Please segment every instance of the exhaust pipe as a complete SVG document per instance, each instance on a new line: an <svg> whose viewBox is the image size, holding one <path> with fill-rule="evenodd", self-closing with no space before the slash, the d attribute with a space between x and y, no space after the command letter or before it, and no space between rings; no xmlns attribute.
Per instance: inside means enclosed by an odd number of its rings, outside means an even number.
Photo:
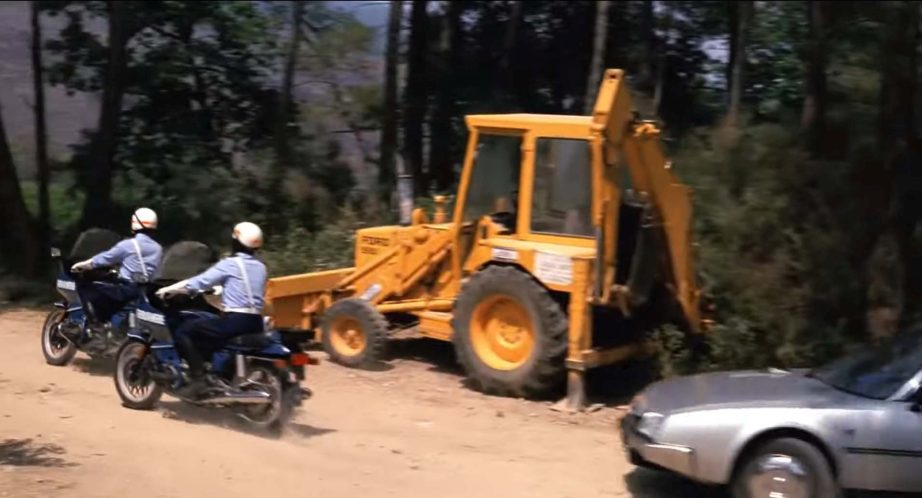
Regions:
<svg viewBox="0 0 922 498"><path fill-rule="evenodd" d="M268 404L272 402L269 393L255 392L238 392L230 393L226 392L220 395L214 397L201 400L197 403L204 405L229 404Z"/></svg>

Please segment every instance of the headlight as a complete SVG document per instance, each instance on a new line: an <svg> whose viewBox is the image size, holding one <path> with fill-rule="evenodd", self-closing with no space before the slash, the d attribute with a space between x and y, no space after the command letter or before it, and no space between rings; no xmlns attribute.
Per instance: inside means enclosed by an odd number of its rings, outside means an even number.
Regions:
<svg viewBox="0 0 922 498"><path fill-rule="evenodd" d="M637 394L631 401L629 407L629 413L639 414L643 412L645 408L645 396L642 394Z"/></svg>
<svg viewBox="0 0 922 498"><path fill-rule="evenodd" d="M666 418L663 414L655 412L646 412L641 415L636 427L637 432L653 440L657 438L659 432Z"/></svg>

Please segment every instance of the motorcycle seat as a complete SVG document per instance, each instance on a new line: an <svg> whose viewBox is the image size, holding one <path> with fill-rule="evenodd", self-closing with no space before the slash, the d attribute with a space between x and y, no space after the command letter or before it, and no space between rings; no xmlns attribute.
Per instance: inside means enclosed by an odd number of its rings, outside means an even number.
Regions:
<svg viewBox="0 0 922 498"><path fill-rule="evenodd" d="M260 332L260 333L247 334L235 337L229 340L227 344L230 346L245 348L262 348L268 346L271 342L271 338L268 334Z"/></svg>

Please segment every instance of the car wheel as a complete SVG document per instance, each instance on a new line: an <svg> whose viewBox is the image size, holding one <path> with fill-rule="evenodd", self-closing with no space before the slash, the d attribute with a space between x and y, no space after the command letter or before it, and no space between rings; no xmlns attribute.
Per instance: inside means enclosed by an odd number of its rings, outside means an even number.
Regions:
<svg viewBox="0 0 922 498"><path fill-rule="evenodd" d="M732 483L733 498L838 498L841 494L827 459L814 445L798 439L790 438L783 438L768 441L743 457Z"/></svg>

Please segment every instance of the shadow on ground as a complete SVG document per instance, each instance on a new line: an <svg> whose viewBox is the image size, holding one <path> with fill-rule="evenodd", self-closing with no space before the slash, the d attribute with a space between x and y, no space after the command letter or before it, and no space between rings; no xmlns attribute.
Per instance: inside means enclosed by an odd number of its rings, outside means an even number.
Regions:
<svg viewBox="0 0 922 498"><path fill-rule="evenodd" d="M96 376L112 376L115 369L115 358L100 358L78 357L73 360L72 365L74 368L80 372Z"/></svg>
<svg viewBox="0 0 922 498"><path fill-rule="evenodd" d="M385 361L399 360L411 360L429 364L433 372L445 373L459 376L465 374L456 360L452 343L435 339L412 337L389 340Z"/></svg>
<svg viewBox="0 0 922 498"><path fill-rule="evenodd" d="M200 407L176 400L160 402L160 411L164 418L176 420L196 425L210 425L232 430L245 434L270 439L276 439L284 435L272 431L256 429L229 409L217 408L213 409ZM286 428L286 434L292 434L304 438L310 438L323 435L328 433L335 432L335 429L320 428L291 421Z"/></svg>
<svg viewBox="0 0 922 498"><path fill-rule="evenodd" d="M65 453L64 448L58 445L50 444L39 444L30 439L8 439L0 442L0 465L21 466L58 467L65 467L76 466L76 464L68 462L59 456Z"/></svg>
<svg viewBox="0 0 922 498"><path fill-rule="evenodd" d="M706 486L695 483L674 474L641 468L636 468L625 476L625 483L632 498L672 498L676 497L687 498L729 498L729 494L724 488Z"/></svg>
<svg viewBox="0 0 922 498"><path fill-rule="evenodd" d="M615 406L627 404L633 396L657 378L657 366L653 360L631 360L617 364L593 369L588 372L586 380L587 395L591 404L600 403L607 406ZM464 372L456 359L452 343L428 338L411 337L392 339L389 343L384 361L407 360L415 361L430 365L432 371L461 377L460 382L465 388L471 388L470 383L466 381ZM547 399L556 400L565 394L562 390Z"/></svg>

